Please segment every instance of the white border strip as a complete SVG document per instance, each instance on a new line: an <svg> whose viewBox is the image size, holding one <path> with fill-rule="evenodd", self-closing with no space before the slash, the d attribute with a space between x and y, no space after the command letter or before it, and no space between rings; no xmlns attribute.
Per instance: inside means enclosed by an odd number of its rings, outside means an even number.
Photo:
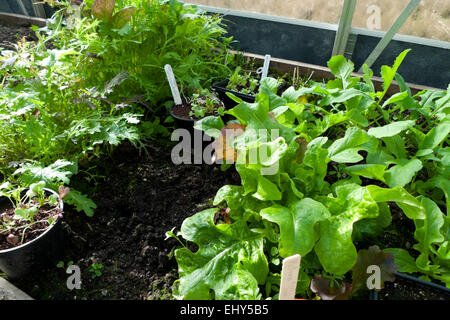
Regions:
<svg viewBox="0 0 450 320"><path fill-rule="evenodd" d="M329 30L337 32L338 28L338 24L333 24L321 22L276 16L258 13L222 8L186 3L188 5L192 5L196 6L200 9L206 11L226 15L242 17L289 24L315 28ZM396 34L392 40L404 42L408 42L416 44L441 48L450 50L450 42L419 37L408 35ZM381 39L387 32L366 29L357 27L351 27L351 34L377 37Z"/></svg>
<svg viewBox="0 0 450 320"><path fill-rule="evenodd" d="M200 9L206 11L225 15L229 15L247 18L257 19L262 20L297 25L324 29L334 31L338 31L338 25L336 24L325 23L323 22L311 21L299 19L283 17L251 12L222 8L213 7L201 5L186 3L186 5L191 5L196 6Z"/></svg>

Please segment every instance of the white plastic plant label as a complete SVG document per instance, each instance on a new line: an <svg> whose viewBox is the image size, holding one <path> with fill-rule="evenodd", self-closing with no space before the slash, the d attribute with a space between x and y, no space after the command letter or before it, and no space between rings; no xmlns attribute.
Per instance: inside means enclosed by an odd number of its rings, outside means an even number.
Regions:
<svg viewBox="0 0 450 320"><path fill-rule="evenodd" d="M262 79L266 78L268 75L269 68L271 59L271 55L266 54L265 57L262 73L261 78Z"/></svg>
<svg viewBox="0 0 450 320"><path fill-rule="evenodd" d="M284 259L282 268L280 289L279 296L279 300L294 300L296 292L299 270L300 270L301 256L297 254L290 257Z"/></svg>
<svg viewBox="0 0 450 320"><path fill-rule="evenodd" d="M179 92L175 77L172 69L170 65L168 64L164 67L169 84L172 94L174 101L176 105L181 105L182 103L181 97Z"/></svg>

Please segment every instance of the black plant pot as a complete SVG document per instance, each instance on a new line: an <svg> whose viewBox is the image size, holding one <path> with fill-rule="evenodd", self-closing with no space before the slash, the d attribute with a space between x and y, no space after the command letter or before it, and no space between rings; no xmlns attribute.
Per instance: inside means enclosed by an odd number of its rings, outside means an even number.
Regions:
<svg viewBox="0 0 450 320"><path fill-rule="evenodd" d="M48 267L55 266L62 254L63 250L63 235L62 222L59 216L56 221L43 233L38 237L20 246L0 251L0 270L6 274L8 278L13 280L30 276ZM5 207L10 201L3 196L0 200L0 206ZM52 190L44 188L44 190L49 193L58 194ZM63 210L63 203L61 200L60 209Z"/></svg>
<svg viewBox="0 0 450 320"><path fill-rule="evenodd" d="M170 115L174 118L175 127L178 128L186 129L193 132L194 129L193 129L195 122L195 121L196 120L192 119L183 118L174 114L173 109L175 106L174 102L170 107L169 110Z"/></svg>
<svg viewBox="0 0 450 320"><path fill-rule="evenodd" d="M226 109L228 110L232 108L238 104L225 93L232 93L232 94L246 102L250 103L254 103L255 101L255 96L253 95L246 94L228 89L226 88L230 80L226 79L212 85L211 89L217 92L219 98L224 104Z"/></svg>
<svg viewBox="0 0 450 320"><path fill-rule="evenodd" d="M407 283L416 291L421 288L431 292L433 292L439 295L446 300L450 300L450 289L440 285L427 281L408 275L403 273L395 272L394 274L396 278L403 281L403 282ZM375 291L371 291L370 300L379 300L384 299L379 295L382 295L383 291L379 292Z"/></svg>
<svg viewBox="0 0 450 320"><path fill-rule="evenodd" d="M230 90L226 88L230 80L226 79L216 83L211 86L211 90L216 91L220 100L224 103L226 109L228 110L236 106L238 104L225 93L231 93L245 102L253 103L257 100L255 95L246 94L236 91ZM284 81L277 87L277 94L280 95L289 87Z"/></svg>
<svg viewBox="0 0 450 320"><path fill-rule="evenodd" d="M172 104L169 109L169 113L174 119L175 127L179 129L185 129L189 131L191 139L190 142L190 149L195 149L195 152L202 152L202 155L206 147L212 143L213 139L200 130L195 129L194 127L196 120L192 119L188 119L180 117L174 114L173 109L176 104ZM194 139L202 139L201 150L197 150L195 144Z"/></svg>

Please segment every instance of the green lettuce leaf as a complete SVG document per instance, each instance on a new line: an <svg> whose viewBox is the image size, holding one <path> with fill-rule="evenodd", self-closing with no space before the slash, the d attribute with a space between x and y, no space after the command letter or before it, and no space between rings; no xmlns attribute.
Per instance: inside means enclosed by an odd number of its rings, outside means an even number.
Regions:
<svg viewBox="0 0 450 320"><path fill-rule="evenodd" d="M356 263L357 255L357 251L352 239L353 228L353 224L360 220L367 218L377 218L379 211L377 204L365 187L361 187L352 184L349 189L347 185L336 187L337 198L331 199L330 200L341 203L341 207L346 209L343 211L333 215L327 220L320 222L320 239L315 247L315 251L321 264L327 272L337 275L342 275L349 271Z"/></svg>
<svg viewBox="0 0 450 320"><path fill-rule="evenodd" d="M194 253L186 248L176 249L175 256L179 267L180 279L177 294L178 298L199 300L215 298L219 300L226 299L260 299L258 284L264 284L268 273L268 262L263 249L263 237L259 234L251 232L245 221L238 221L230 225L226 224L214 225L214 218L216 209L210 209L201 212L185 220L181 228L181 234L184 239L197 243L199 250Z"/></svg>
<svg viewBox="0 0 450 320"><path fill-rule="evenodd" d="M305 198L293 205L291 209L281 206L274 206L263 209L260 213L262 217L270 221L278 224L280 228L280 235L279 252L281 257L285 258L295 254L299 254L303 257L313 249L315 244L319 237L319 234L316 228L317 223L328 218L330 214L326 207L321 203L309 198Z"/></svg>

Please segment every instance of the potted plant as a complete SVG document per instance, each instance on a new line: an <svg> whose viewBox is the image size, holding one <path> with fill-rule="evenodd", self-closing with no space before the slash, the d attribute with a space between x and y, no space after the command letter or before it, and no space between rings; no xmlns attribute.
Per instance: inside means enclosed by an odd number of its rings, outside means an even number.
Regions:
<svg viewBox="0 0 450 320"><path fill-rule="evenodd" d="M59 194L45 187L45 181L30 184L29 188L15 187L7 181L0 186L0 270L12 279L22 278L41 269L56 263L62 250L62 235L61 221L63 210L62 198L69 193L69 188L60 187Z"/></svg>
<svg viewBox="0 0 450 320"><path fill-rule="evenodd" d="M259 87L259 81L253 73L254 72L243 72L242 68L238 66L230 77L217 83L213 84L212 88L217 92L220 98L224 103L227 108L231 108L237 104L232 99L226 95L227 92L232 94L238 97L244 101L251 103L255 102L255 95L257 94Z"/></svg>
<svg viewBox="0 0 450 320"><path fill-rule="evenodd" d="M212 89L218 93L219 97L224 103L226 108L229 109L233 108L237 103L227 95L227 93L232 94L237 97L246 102L253 103L255 102L255 97L259 91L260 83L260 76L258 71L246 71L242 69L242 67L238 66L229 78L213 84ZM285 88L283 78L278 78L278 91L281 92Z"/></svg>
<svg viewBox="0 0 450 320"><path fill-rule="evenodd" d="M197 90L192 94L190 98L185 98L182 100L182 104L177 104L173 103L170 108L170 114L175 120L177 127L192 129L195 122L207 116L224 116L225 108L224 104L214 93L207 89L200 89L202 90Z"/></svg>

